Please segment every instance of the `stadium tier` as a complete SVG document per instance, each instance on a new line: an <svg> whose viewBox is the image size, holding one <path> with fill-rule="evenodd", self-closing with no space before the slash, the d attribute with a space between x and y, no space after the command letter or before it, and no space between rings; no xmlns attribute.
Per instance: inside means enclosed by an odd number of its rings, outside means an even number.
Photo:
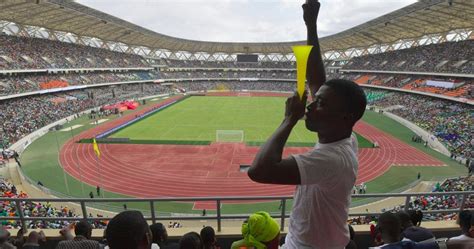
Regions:
<svg viewBox="0 0 474 249"><path fill-rule="evenodd" d="M0 35L0 70L25 69L47 69L82 68L114 68L145 67L146 64L140 56L115 52L109 50L84 46L62 42L36 38L29 38Z"/></svg>
<svg viewBox="0 0 474 249"><path fill-rule="evenodd" d="M2 121L5 146L14 143L26 135L48 124L86 110L108 104L113 104L125 100L167 93L171 92L170 88L151 83L152 84L136 84L102 87L85 90L79 90L43 95L12 99L0 102L0 110L1 108L0 118Z"/></svg>
<svg viewBox="0 0 474 249"><path fill-rule="evenodd" d="M292 91L296 74L294 62L269 62L249 63L210 61L196 61L161 59L148 61L137 56L100 49L35 38L24 38L2 35L1 65L5 70L18 69L53 68L60 69L88 67L144 67L159 66L159 71L149 69L145 70L117 72L80 71L57 73L46 72L3 74L0 78L0 94L7 95L74 86L80 86L104 83L163 80L180 80L174 84L173 88L188 91L228 90L232 91L251 90L282 91ZM5 120L4 131L11 143L40 127L46 125L49 120L56 120L82 110L113 101L117 102L128 97L142 97L149 93L157 94L169 90L149 84L144 92L129 93L122 97L123 89L141 89L140 86L126 86L113 88L103 88L61 93L51 95L13 100L1 103L7 111L1 113ZM473 41L437 44L367 56L358 57L351 60L343 69L363 69L397 71L430 71L463 72L470 72L472 68L471 54ZM397 88L434 93L454 97L471 99L474 93L472 79L443 76L431 76L404 74L372 74L351 72L342 74L328 74L329 78L340 76L362 84ZM410 116L399 114L432 132L446 143L452 153L464 156L471 150L469 130L470 126L469 119L470 107L460 104L454 104L447 114L440 109L420 121L421 116L414 114ZM34 113L18 114L10 110L19 110L14 107L29 106L29 103L36 106L41 104L45 108L36 108L43 111L36 116L45 118L34 121L21 119ZM406 101L419 98L412 95L396 93L388 95L373 103L395 102L399 99ZM427 106L446 107L452 102L426 98L426 103L418 104L420 113L426 113ZM60 105L67 106L71 102L75 108L64 112L57 112L56 106L50 106L58 99L64 99ZM429 120L432 116L444 116L459 117L463 120L453 124L452 120L437 119L435 124ZM446 88L426 85L428 81L453 83L453 88ZM77 94L84 96L90 92L100 97L97 99L77 98ZM437 51L441 51L438 62L429 56L438 55ZM462 124L463 129L449 126ZM111 99L112 89L117 96ZM414 103L403 103L412 107Z"/></svg>
<svg viewBox="0 0 474 249"><path fill-rule="evenodd" d="M473 156L474 146L472 143L473 109L462 104L445 100L424 96L420 96L395 92L391 92L379 90L366 90L370 96L378 96L368 100L369 104L382 108L386 108L393 107L389 111L412 122L433 134L446 144L450 152L454 155L469 158Z"/></svg>
<svg viewBox="0 0 474 249"><path fill-rule="evenodd" d="M435 94L450 97L470 100L474 99L474 80L471 78L456 77L448 76L431 76L408 74L391 74L369 73L358 73L352 72L339 75L339 77L355 81L356 83L366 85L396 88L405 90L423 92Z"/></svg>
<svg viewBox="0 0 474 249"><path fill-rule="evenodd" d="M451 42L447 42L439 44L434 44L376 54L357 57L352 59L343 69L366 70L391 71L418 72L438 72L451 73L474 74L474 61L471 59L474 58L474 40L466 40L468 41Z"/></svg>
<svg viewBox="0 0 474 249"><path fill-rule="evenodd" d="M159 78L154 71L134 71L121 73L103 72L92 71L90 72L79 73L75 72L64 74L51 74L45 73L23 74L16 74L9 76L0 76L0 95L11 95L21 93L35 92L42 90L51 90L73 86L78 86L91 85L103 83L126 82L147 81L151 81Z"/></svg>
<svg viewBox="0 0 474 249"><path fill-rule="evenodd" d="M273 69L277 68L286 69L295 67L295 62L293 61L279 62L281 61L262 61L254 63L248 63L233 61L230 62L226 61L202 61L180 60L164 59L159 61L159 65L165 65L170 68L219 68L224 69L233 68L266 68Z"/></svg>

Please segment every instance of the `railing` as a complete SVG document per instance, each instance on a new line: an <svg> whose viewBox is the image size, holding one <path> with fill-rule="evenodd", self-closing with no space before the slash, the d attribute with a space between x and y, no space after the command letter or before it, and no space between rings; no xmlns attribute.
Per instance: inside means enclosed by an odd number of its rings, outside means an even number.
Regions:
<svg viewBox="0 0 474 249"><path fill-rule="evenodd" d="M144 218L156 224L157 220L217 220L217 230L221 232L222 220L231 219L246 219L250 215L223 215L221 211L221 203L229 201L280 201L282 206L280 214L272 217L280 219L281 230L285 228L285 218L290 218L286 211L286 202L294 197L290 196L285 196L273 197L263 196L261 197L226 197L192 198L171 198L149 199L117 198L94 199L82 198L63 198L59 199L51 198L0 198L0 202L9 201L15 203L18 216L14 217L0 217L0 220L19 220L24 228L26 225L26 221L71 221L84 220L88 221L105 220L112 219L108 217L88 217L87 208L86 203L99 203L122 202L122 203L137 202L148 203L150 208L150 215ZM73 202L80 203L82 213L82 217L25 217L23 208L21 203L26 201L37 202ZM194 202L196 201L214 201L216 204L216 215L198 216L157 216L155 208L155 203L164 202ZM398 193L376 194L359 194L351 196L354 198L372 198L405 197L405 202L404 209L408 211L411 197L424 196L433 196L454 195L458 195L459 204L456 209L433 210L425 211L423 213L448 213L459 212L463 210L468 196L474 195L474 191L465 191L463 192L436 192L414 193ZM349 216L356 216L379 215L382 213L366 213L349 213Z"/></svg>

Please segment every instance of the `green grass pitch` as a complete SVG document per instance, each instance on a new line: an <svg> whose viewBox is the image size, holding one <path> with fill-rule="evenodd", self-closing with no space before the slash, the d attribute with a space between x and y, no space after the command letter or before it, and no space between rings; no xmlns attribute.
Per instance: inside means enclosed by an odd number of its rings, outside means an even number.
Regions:
<svg viewBox="0 0 474 249"><path fill-rule="evenodd" d="M257 145L267 140L283 120L286 99L279 97L190 97L153 115L124 128L109 136L113 138L129 138L133 140L150 140L207 141L216 142L216 130L244 130L244 142ZM316 133L308 131L305 126L304 121L300 121L292 132L288 140L289 145L301 143L306 144L314 144L317 139ZM360 147L372 147L371 143L359 136Z"/></svg>

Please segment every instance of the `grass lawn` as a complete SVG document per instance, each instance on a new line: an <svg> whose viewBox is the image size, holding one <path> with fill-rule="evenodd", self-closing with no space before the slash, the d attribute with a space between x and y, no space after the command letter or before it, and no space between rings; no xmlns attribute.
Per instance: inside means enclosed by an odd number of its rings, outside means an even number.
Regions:
<svg viewBox="0 0 474 249"><path fill-rule="evenodd" d="M150 140L167 141L216 141L216 130L238 130L244 132L244 141L252 145L260 145L271 135L281 122L284 115L285 98L279 97L190 97L172 106L122 129L109 136L115 138L127 138L144 141ZM317 138L316 134L307 130L301 120L292 132L288 140L289 146L312 146ZM359 135L361 147L372 147L371 143Z"/></svg>
<svg viewBox="0 0 474 249"><path fill-rule="evenodd" d="M216 97L192 97L145 119L112 135L114 137L132 136L137 139L170 139L175 140L179 139L214 140L216 129L245 130L245 141L256 141L263 142L280 123L283 115L284 98ZM69 190L69 194L66 188L62 169L59 164L56 137L60 147L74 135L93 127L87 117L82 117L69 123L66 127L82 123L83 126L70 132L50 132L36 141L22 154L23 172L35 182L40 181L47 187L58 192L62 195L78 197L87 197L90 191L95 192L95 186L84 185L85 190L82 194L81 182L66 174ZM374 126L431 155L446 163L448 167L393 167L383 175L372 181L367 183L369 193L381 193L402 191L415 180L419 171L423 180L437 180L467 174L465 168L447 157L420 144L410 142L413 132L394 121L377 113L367 111L363 119ZM279 202L240 204L223 204L223 214L249 213L261 210L278 213ZM168 202L155 204L158 214L181 213L201 213L192 209L192 203L175 203ZM314 135L305 130L304 125L301 121L289 141L306 143L314 139ZM148 204L136 203L128 203L128 208L144 210L148 209ZM114 210L121 210L123 203L112 203L105 209ZM122 198L127 196L106 192L106 197L113 197ZM354 204L364 204L369 200L355 200ZM365 147L371 147L371 143L367 141ZM287 211L291 206L291 202L287 203ZM359 143L365 139L359 136ZM255 118L254 125L249 123ZM146 137L144 131L149 132ZM149 136L156 133L155 137ZM148 101L148 105L154 104ZM116 118L115 115L108 118Z"/></svg>

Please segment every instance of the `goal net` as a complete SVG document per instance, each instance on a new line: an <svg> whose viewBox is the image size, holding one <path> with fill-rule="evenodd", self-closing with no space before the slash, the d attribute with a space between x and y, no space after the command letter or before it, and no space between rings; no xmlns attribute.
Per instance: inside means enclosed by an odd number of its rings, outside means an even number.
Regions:
<svg viewBox="0 0 474 249"><path fill-rule="evenodd" d="M239 143L243 142L244 138L244 131L242 130L216 130L216 142L235 142Z"/></svg>

